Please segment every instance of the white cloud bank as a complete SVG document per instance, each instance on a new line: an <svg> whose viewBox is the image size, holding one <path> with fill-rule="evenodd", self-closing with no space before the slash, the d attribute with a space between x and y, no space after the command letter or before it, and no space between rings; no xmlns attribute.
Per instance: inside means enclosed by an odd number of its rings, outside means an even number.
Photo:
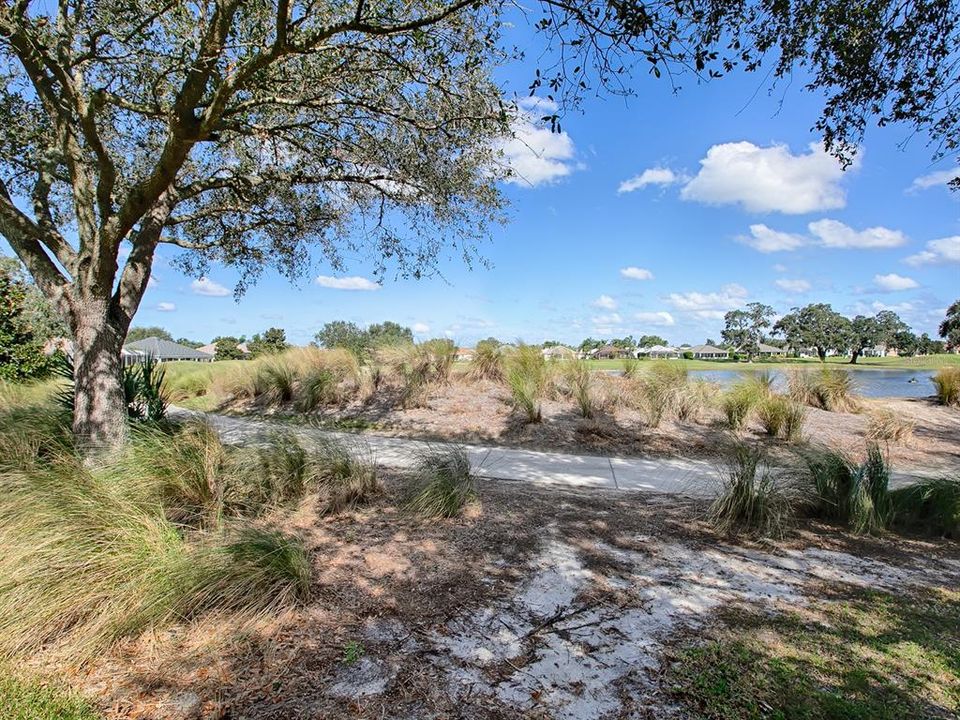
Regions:
<svg viewBox="0 0 960 720"><path fill-rule="evenodd" d="M953 168L933 172L919 177L914 180L908 190L913 191L918 191L928 189L934 187L944 187L954 179L960 176L960 168Z"/></svg>
<svg viewBox="0 0 960 720"><path fill-rule="evenodd" d="M883 275L879 274L875 275L873 279L875 284L880 290L889 292L900 291L917 288L920 285L914 279L893 273Z"/></svg>
<svg viewBox="0 0 960 720"><path fill-rule="evenodd" d="M169 302L161 302L157 305L156 309L161 312L172 312L176 310L176 304Z"/></svg>
<svg viewBox="0 0 960 720"><path fill-rule="evenodd" d="M777 279L774 284L786 292L793 294L800 294L808 292L811 288L811 284L807 281L802 279Z"/></svg>
<svg viewBox="0 0 960 720"><path fill-rule="evenodd" d="M655 185L663 187L686 181L686 177L678 174L669 168L657 167L645 169L642 173L620 183L617 192L620 194L629 193L646 187L649 185Z"/></svg>
<svg viewBox="0 0 960 720"><path fill-rule="evenodd" d="M808 228L824 247L848 249L881 249L897 247L906 243L908 239L901 231L893 230L880 226L865 229L861 231L857 231L841 222L830 219L823 219L809 224Z"/></svg>
<svg viewBox="0 0 960 720"><path fill-rule="evenodd" d="M617 307L617 303L615 299L608 295L603 294L593 301L592 305L598 308L608 310L615 310Z"/></svg>
<svg viewBox="0 0 960 720"><path fill-rule="evenodd" d="M315 278L315 283L323 287L333 289L355 291L374 291L380 289L380 285L366 278L358 276L339 277L326 276L322 275Z"/></svg>
<svg viewBox="0 0 960 720"><path fill-rule="evenodd" d="M665 327L670 327L675 325L675 318L668 312L662 310L657 312L639 312L634 315L634 319L650 326Z"/></svg>
<svg viewBox="0 0 960 720"><path fill-rule="evenodd" d="M620 275L625 278L637 280L650 280L654 279L653 273L647 269L633 266L631 266L620 269Z"/></svg>
<svg viewBox="0 0 960 720"><path fill-rule="evenodd" d="M802 235L774 230L763 224L755 224L749 226L750 236L738 236L738 241L762 253L769 253L795 250L805 245L808 240Z"/></svg>
<svg viewBox="0 0 960 720"><path fill-rule="evenodd" d="M506 181L525 187L535 187L553 182L570 174L575 168L575 146L567 131L555 133L548 127L542 127L537 122L542 116L556 111L557 105L544 98L528 97L519 101L519 113L511 125L514 137L500 144L498 149L502 152L504 162L512 171L512 176Z"/></svg>
<svg viewBox="0 0 960 720"><path fill-rule="evenodd" d="M230 291L222 285L206 277L202 277L191 282L191 288L194 293L199 295L211 297L221 297L229 295Z"/></svg>
<svg viewBox="0 0 960 720"><path fill-rule="evenodd" d="M960 235L929 241L926 245L926 249L905 259L908 264L915 266L933 264L960 263Z"/></svg>
<svg viewBox="0 0 960 720"><path fill-rule="evenodd" d="M844 172L839 163L817 143L810 143L808 153L794 155L787 145L775 144L765 148L743 141L712 146L700 163L700 171L681 190L682 199L714 205L737 204L749 212L778 212L788 214L799 214L841 208L846 205L846 192L840 185Z"/></svg>
<svg viewBox="0 0 960 720"><path fill-rule="evenodd" d="M430 332L430 327L427 323L417 322L412 325L412 331L417 334L424 334Z"/></svg>
<svg viewBox="0 0 960 720"><path fill-rule="evenodd" d="M748 290L737 284L733 283L725 285L717 292L704 293L696 291L685 293L672 293L667 296L667 301L677 310L691 312L700 317L710 319L722 317L724 312L742 306L748 294Z"/></svg>

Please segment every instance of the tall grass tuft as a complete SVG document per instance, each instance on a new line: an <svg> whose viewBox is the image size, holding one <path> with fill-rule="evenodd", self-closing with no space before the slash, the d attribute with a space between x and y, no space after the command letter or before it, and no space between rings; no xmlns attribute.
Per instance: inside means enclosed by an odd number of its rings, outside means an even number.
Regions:
<svg viewBox="0 0 960 720"><path fill-rule="evenodd" d="M835 449L820 447L807 449L801 452L804 467L802 471L803 478L811 483L814 494L809 504L811 512L814 516L843 523L858 533L874 533L887 527L891 519L892 507L889 491L889 468L877 445L870 445L865 460L858 461Z"/></svg>
<svg viewBox="0 0 960 720"><path fill-rule="evenodd" d="M644 374L636 380L636 385L641 407L646 415L647 422L653 427L657 427L665 415L677 411L679 397L686 391L688 383L688 372L681 364L662 360L652 362Z"/></svg>
<svg viewBox="0 0 960 720"><path fill-rule="evenodd" d="M960 406L960 367L956 366L940 368L935 376L931 379L935 387L937 400L940 404L948 406Z"/></svg>
<svg viewBox="0 0 960 720"><path fill-rule="evenodd" d="M766 433L773 437L779 437L793 442L800 438L806 411L803 406L782 395L772 394L759 401L756 407L756 413L758 420Z"/></svg>
<svg viewBox="0 0 960 720"><path fill-rule="evenodd" d="M875 443L901 443L912 436L915 425L915 421L911 418L902 416L887 408L878 408L869 413L866 432L866 436L869 441Z"/></svg>
<svg viewBox="0 0 960 720"><path fill-rule="evenodd" d="M827 365L816 370L810 371L795 369L788 375L789 391L792 398L797 402L832 412L859 412L860 404L852 374L844 369Z"/></svg>
<svg viewBox="0 0 960 720"><path fill-rule="evenodd" d="M460 515L466 505L476 499L476 495L469 457L464 449L460 447L429 448L418 457L416 473L416 487L413 495L408 504L408 510L429 517L453 518Z"/></svg>
<svg viewBox="0 0 960 720"><path fill-rule="evenodd" d="M378 467L364 450L348 448L344 442L333 439L325 439L320 444L314 455L314 473L322 492L322 514L337 514L365 504L382 493L383 488L378 476Z"/></svg>
<svg viewBox="0 0 960 720"><path fill-rule="evenodd" d="M724 456L721 474L721 487L709 510L709 517L712 523L719 531L729 535L744 533L766 537L781 538L794 517L797 500L797 495L787 482L777 478L767 462L762 450L742 443L734 443Z"/></svg>
<svg viewBox="0 0 960 720"><path fill-rule="evenodd" d="M926 480L891 491L890 498L892 509L892 524L903 529L928 535L960 539L960 477Z"/></svg>
<svg viewBox="0 0 960 720"><path fill-rule="evenodd" d="M721 408L731 429L738 430L745 426L754 410L765 398L761 390L756 384L741 381L730 388L724 393L721 399Z"/></svg>
<svg viewBox="0 0 960 720"><path fill-rule="evenodd" d="M639 360L633 356L622 359L622 375L625 379L630 380L634 379L637 375L639 370Z"/></svg>
<svg viewBox="0 0 960 720"><path fill-rule="evenodd" d="M389 345L379 349L376 354L376 359L385 369L388 375L399 385L402 405L406 407L419 407L425 403L427 385L433 379L431 355L422 347L411 343L405 344Z"/></svg>
<svg viewBox="0 0 960 720"><path fill-rule="evenodd" d="M561 373L568 384L572 396L582 417L588 419L594 418L597 411L597 404L594 398L593 387L593 374L587 362L583 360L573 360L565 362Z"/></svg>
<svg viewBox="0 0 960 720"><path fill-rule="evenodd" d="M487 380L497 382L505 380L504 355L499 345L490 341L481 341L476 344L468 372L468 377L474 381Z"/></svg>
<svg viewBox="0 0 960 720"><path fill-rule="evenodd" d="M457 350L456 346L452 340L445 338L435 338L421 344L421 348L427 355L430 361L432 380L441 383L449 382L451 373Z"/></svg>
<svg viewBox="0 0 960 720"><path fill-rule="evenodd" d="M526 422L531 423L540 422L542 417L540 401L546 389L548 378L546 362L539 348L521 343L516 351L511 354L507 362L506 373L514 406L522 413Z"/></svg>
<svg viewBox="0 0 960 720"><path fill-rule="evenodd" d="M190 617L207 610L256 611L306 595L310 570L301 542L276 533L239 526L187 532L167 518L156 492L133 491L116 483L123 475L106 468L85 469L80 465L60 465L24 472L7 472L3 478L5 490L0 499L0 614L0 653L18 656L50 646L67 650L72 657L86 657L122 637L131 636L167 622Z"/></svg>

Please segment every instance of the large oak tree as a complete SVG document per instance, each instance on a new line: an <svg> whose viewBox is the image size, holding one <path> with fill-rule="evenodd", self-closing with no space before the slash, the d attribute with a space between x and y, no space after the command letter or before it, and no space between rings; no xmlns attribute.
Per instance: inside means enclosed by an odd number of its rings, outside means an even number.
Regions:
<svg viewBox="0 0 960 720"><path fill-rule="evenodd" d="M70 328L75 342L75 433L92 447L117 445L125 437L125 409L120 383L120 347L147 286L158 245L183 247L180 265L199 275L212 261L236 266L242 272L238 293L268 266L294 278L309 269L312 247L337 269L359 251L402 273L423 274L442 248L454 248L469 259L503 209L497 148L511 132L512 111L492 73L507 58L501 33L505 16L523 21L516 5L499 0L63 0L57 3L0 0L0 230ZM801 0L794 2L695 0L541 0L525 12L545 40L531 91L553 95L562 107L593 86L622 91L632 58L658 76L715 77L736 67L770 66L770 78L789 76L795 69L827 100L816 126L835 153L849 158L868 120L907 122L930 133L941 153L957 148L957 10L951 1Z"/></svg>

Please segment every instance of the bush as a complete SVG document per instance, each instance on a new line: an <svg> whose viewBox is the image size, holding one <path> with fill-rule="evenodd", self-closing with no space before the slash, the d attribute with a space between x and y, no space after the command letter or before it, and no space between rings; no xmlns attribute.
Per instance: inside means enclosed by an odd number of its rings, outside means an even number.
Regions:
<svg viewBox="0 0 960 720"><path fill-rule="evenodd" d="M855 383L850 372L841 368L827 365L815 371L793 370L789 376L789 393L796 402L832 412L857 412L860 407L859 399L855 392Z"/></svg>
<svg viewBox="0 0 960 720"><path fill-rule="evenodd" d="M49 646L65 648L73 656L85 657L119 639L170 621L189 618L208 610L252 611L266 609L305 595L308 588L309 568L305 552L299 541L274 532L237 526L186 532L168 519L160 502L161 490L138 486L149 474L127 481L124 474L109 466L91 469L66 464L4 474L4 492L0 497L0 569L0 653L18 656Z"/></svg>
<svg viewBox="0 0 960 720"><path fill-rule="evenodd" d="M379 479L377 466L364 452L348 449L344 443L333 439L327 439L321 442L315 454L315 474L320 487L324 494L322 501L322 513L327 514L336 514L365 504L382 493L382 486Z"/></svg>
<svg viewBox="0 0 960 720"><path fill-rule="evenodd" d="M828 448L811 448L800 453L804 463L803 474L812 485L815 494L809 508L814 516L841 522L857 533L872 533L883 529L889 524L892 508L888 490L889 480L889 469L882 454L875 445L870 445L864 462L855 461L840 451Z"/></svg>
<svg viewBox="0 0 960 720"><path fill-rule="evenodd" d="M688 383L688 373L685 367L680 364L663 360L659 360L650 364L646 373L636 381L642 407L646 414L648 423L653 427L658 426L666 413L677 411L679 398L686 391Z"/></svg>
<svg viewBox="0 0 960 720"><path fill-rule="evenodd" d="M474 381L485 380L500 382L505 378L504 367L504 357L499 345L490 341L481 341L476 344L468 372L468 377Z"/></svg>
<svg viewBox="0 0 960 720"><path fill-rule="evenodd" d="M955 366L941 368L932 379L936 392L937 399L940 404L948 406L960 406L960 367Z"/></svg>
<svg viewBox="0 0 960 720"><path fill-rule="evenodd" d="M770 395L758 402L756 409L757 418L767 434L773 437L779 437L791 441L799 440L801 434L805 415L805 411L803 406L790 400L790 398L780 395Z"/></svg>
<svg viewBox="0 0 960 720"><path fill-rule="evenodd" d="M460 515L467 503L475 501L476 495L469 457L464 449L459 447L430 448L418 458L416 472L416 488L412 498L408 503L408 509L424 516L451 518Z"/></svg>
<svg viewBox="0 0 960 720"><path fill-rule="evenodd" d="M132 421L142 421L159 422L164 420L169 402L165 382L165 368L151 356L145 356L141 362L123 366L121 381L127 407L128 418ZM57 355L55 370L61 384L57 397L58 403L65 409L72 413L74 406L74 368L72 360L65 355Z"/></svg>
<svg viewBox="0 0 960 720"><path fill-rule="evenodd" d="M786 481L777 480L761 449L736 442L725 454L721 474L721 488L709 511L709 517L713 525L722 533L733 535L743 532L764 537L781 538L794 516L797 499L796 494Z"/></svg>
<svg viewBox="0 0 960 720"><path fill-rule="evenodd" d="M721 407L725 415L728 425L735 430L739 430L747 423L752 412L764 398L757 385L746 382L740 382L727 390L721 398Z"/></svg>
<svg viewBox="0 0 960 720"><path fill-rule="evenodd" d="M540 402L546 388L548 377L546 363L540 350L533 346L521 344L510 356L507 363L507 381L511 391L514 407L522 412L526 423L540 422L542 416Z"/></svg>
<svg viewBox="0 0 960 720"><path fill-rule="evenodd" d="M890 492L890 499L892 510L892 524L904 529L929 535L960 539L960 478L943 478L922 481Z"/></svg>
<svg viewBox="0 0 960 720"><path fill-rule="evenodd" d="M910 418L899 415L888 408L879 408L870 412L867 424L866 436L868 440L874 443L882 442L887 443L901 443L912 435L916 422Z"/></svg>

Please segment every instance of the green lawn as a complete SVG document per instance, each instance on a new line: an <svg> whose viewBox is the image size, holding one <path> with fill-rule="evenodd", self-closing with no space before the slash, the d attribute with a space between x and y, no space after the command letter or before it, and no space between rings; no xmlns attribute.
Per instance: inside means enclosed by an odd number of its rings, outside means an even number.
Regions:
<svg viewBox="0 0 960 720"><path fill-rule="evenodd" d="M960 354L942 354L922 357L902 357L860 358L855 366L850 366L848 358L836 357L827 358L827 363L862 369L934 369L950 366L960 366ZM672 363L679 363L689 370L735 370L758 369L782 369L792 367L817 367L821 363L816 359L806 358L804 359L788 359L748 363L729 360L671 360ZM588 360L593 368L605 370L623 370L623 360ZM646 360L639 360L641 369L647 364L656 361Z"/></svg>
<svg viewBox="0 0 960 720"><path fill-rule="evenodd" d="M39 682L19 679L4 671L0 677L0 717L4 720L98 720L101 716L85 701L71 691Z"/></svg>
<svg viewBox="0 0 960 720"><path fill-rule="evenodd" d="M911 596L854 589L838 597L825 597L808 607L782 614L729 609L722 617L721 627L709 631L705 640L695 640L672 652L669 681L674 698L692 712L690 716L707 720L899 720L907 718L955 718L960 710L960 593L942 590Z"/></svg>

